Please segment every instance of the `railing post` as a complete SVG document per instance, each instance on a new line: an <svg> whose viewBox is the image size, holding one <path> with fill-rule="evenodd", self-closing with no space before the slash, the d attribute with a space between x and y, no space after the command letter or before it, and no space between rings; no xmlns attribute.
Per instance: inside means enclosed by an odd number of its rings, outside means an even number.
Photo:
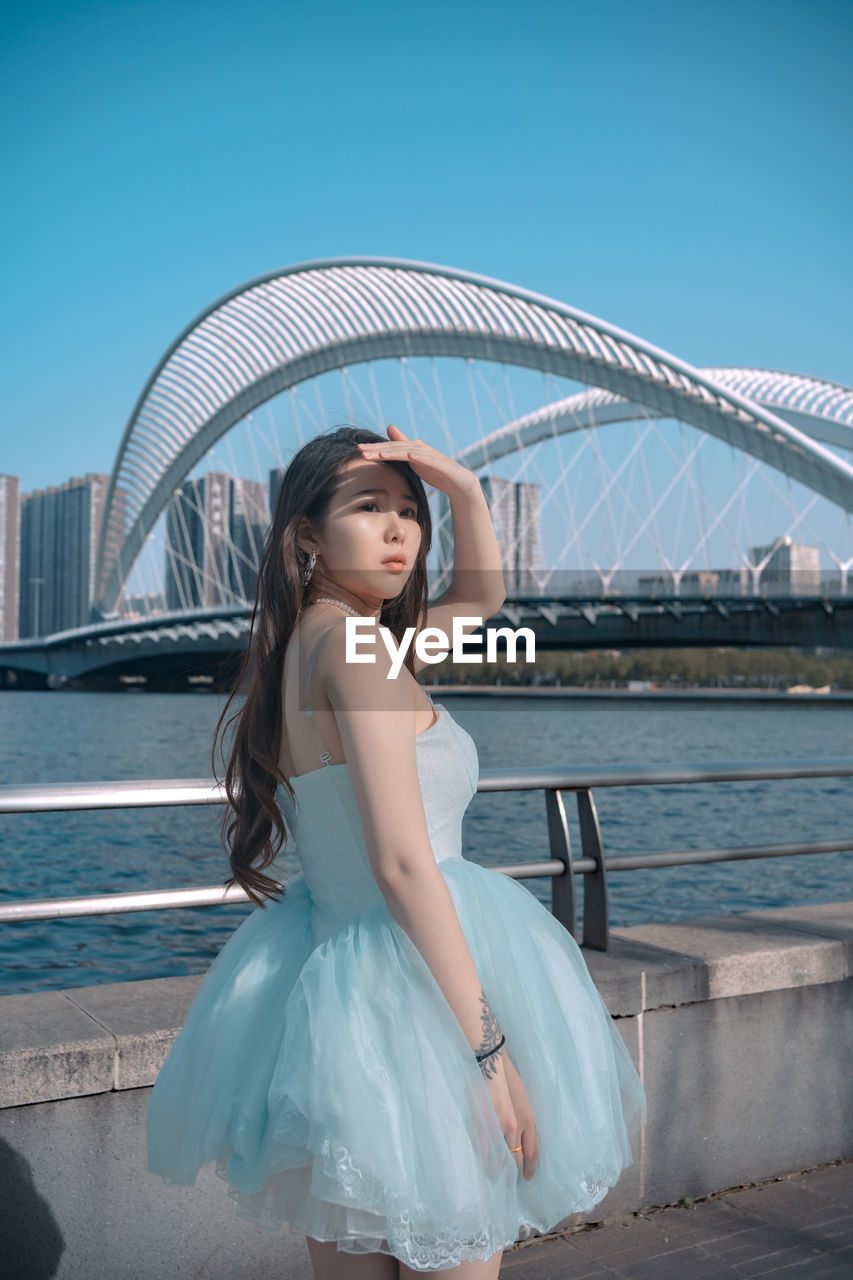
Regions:
<svg viewBox="0 0 853 1280"><path fill-rule="evenodd" d="M596 864L596 869L584 877L583 945L593 949L607 951L609 943L609 921L607 876L599 823L594 800L590 790L584 789L577 792L578 811L581 841L581 857L592 859Z"/></svg>
<svg viewBox="0 0 853 1280"><path fill-rule="evenodd" d="M564 862L565 872L551 876L552 894L552 913L568 932L577 939L575 888L569 829L562 792L558 790L545 789L548 826L550 858Z"/></svg>

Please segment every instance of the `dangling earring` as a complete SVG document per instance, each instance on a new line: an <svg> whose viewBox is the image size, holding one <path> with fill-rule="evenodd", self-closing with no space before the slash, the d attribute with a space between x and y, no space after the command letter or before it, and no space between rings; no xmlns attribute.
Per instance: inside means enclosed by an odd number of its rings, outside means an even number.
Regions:
<svg viewBox="0 0 853 1280"><path fill-rule="evenodd" d="M312 575L315 565L317 557L316 550L312 548L305 573L303 579L303 586L307 585Z"/></svg>

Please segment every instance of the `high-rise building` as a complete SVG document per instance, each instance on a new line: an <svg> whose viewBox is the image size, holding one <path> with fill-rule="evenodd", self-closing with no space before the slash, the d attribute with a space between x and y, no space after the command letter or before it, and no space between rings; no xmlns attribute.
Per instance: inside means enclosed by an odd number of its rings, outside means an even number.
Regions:
<svg viewBox="0 0 853 1280"><path fill-rule="evenodd" d="M14 641L18 636L18 589L20 562L20 508L19 479L13 476L0 475L0 641Z"/></svg>
<svg viewBox="0 0 853 1280"><path fill-rule="evenodd" d="M274 468L269 470L268 476L269 484L269 499L270 519L274 515L286 468Z"/></svg>
<svg viewBox="0 0 853 1280"><path fill-rule="evenodd" d="M541 588L535 571L542 570L541 485L529 482L517 482L497 476L480 477L480 484L488 505L499 548L504 585L507 593L537 594ZM452 565L454 544L448 497L441 493L436 510L436 536L439 570L444 571Z"/></svg>
<svg viewBox="0 0 853 1280"><path fill-rule="evenodd" d="M516 550L515 569L518 594L531 595L539 594L541 589L541 577L539 572L543 567L542 536L542 512L541 485L531 482L518 482L515 486L516 520Z"/></svg>
<svg viewBox="0 0 853 1280"><path fill-rule="evenodd" d="M197 607L202 595L201 572L196 563L196 535L199 530L202 497L198 480L187 480L175 490L166 508L166 529L164 591L167 611Z"/></svg>
<svg viewBox="0 0 853 1280"><path fill-rule="evenodd" d="M167 608L173 610L214 606L231 601L229 551L232 478L225 473L211 472L201 478L186 480L174 493L167 508L166 549L166 572L165 577Z"/></svg>
<svg viewBox="0 0 853 1280"><path fill-rule="evenodd" d="M438 576L438 589L436 594L440 594L450 583L450 572L453 562L453 542L452 519L448 497L443 491L439 491L436 496L433 512L432 529L432 543L437 552Z"/></svg>
<svg viewBox="0 0 853 1280"><path fill-rule="evenodd" d="M480 478L480 485L488 505L500 552L501 565L506 591L515 593L517 587L516 564L517 540L516 499L514 482L500 477L487 476Z"/></svg>
<svg viewBox="0 0 853 1280"><path fill-rule="evenodd" d="M113 492L111 500L111 517L106 528L102 532L103 539L101 573L101 581L95 584L93 599L97 599L102 588L110 581L118 566L119 581L123 584L132 567L132 562L123 565L117 564L124 550L124 541L127 529L128 491L118 485ZM117 601L116 610L117 614L123 614L125 610L124 597L124 586Z"/></svg>
<svg viewBox="0 0 853 1280"><path fill-rule="evenodd" d="M784 594L819 593L821 582L819 548L794 542L791 536L786 534L779 538L772 544L750 547L753 565L759 565L765 557L769 556L759 575L759 588Z"/></svg>
<svg viewBox="0 0 853 1280"><path fill-rule="evenodd" d="M172 496L166 511L166 558L165 581L166 608L172 610L207 607L254 599L257 565L269 521L267 489L263 483L210 471L201 478L186 480Z"/></svg>
<svg viewBox="0 0 853 1280"><path fill-rule="evenodd" d="M267 486L260 482L236 477L233 482L231 521L232 561L232 586L236 595L250 602L254 601L258 564L270 516Z"/></svg>
<svg viewBox="0 0 853 1280"><path fill-rule="evenodd" d="M88 472L84 477L73 477L64 484L22 495L20 525L19 634L23 637L49 634L86 625L89 621L92 602L94 598L97 548L109 476Z"/></svg>

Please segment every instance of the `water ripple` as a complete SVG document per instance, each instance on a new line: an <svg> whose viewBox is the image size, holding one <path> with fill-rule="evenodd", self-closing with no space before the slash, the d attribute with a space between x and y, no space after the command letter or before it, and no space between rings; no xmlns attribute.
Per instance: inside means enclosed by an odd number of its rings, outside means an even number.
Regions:
<svg viewBox="0 0 853 1280"><path fill-rule="evenodd" d="M814 705L603 702L452 697L446 703L478 744L481 768L821 757L850 754L849 718L834 708ZM212 695L16 692L0 695L0 778L11 783L210 776L209 744L222 701ZM222 883L228 862L219 841L219 808L172 809L0 816L4 871L0 899L11 900ZM853 830L853 780L819 779L761 782L733 782L597 789L594 794L606 854L833 838ZM49 989L202 972L252 906L245 904L5 926L0 929L0 992ZM619 926L852 898L853 853L614 873L610 877L611 922ZM478 793L470 804L463 830L463 854L490 867L548 857L547 823L542 793ZM544 905L550 905L550 881L532 878L522 881ZM581 851L574 798L566 795L573 852ZM282 857L278 871L286 878L298 868L293 852Z"/></svg>

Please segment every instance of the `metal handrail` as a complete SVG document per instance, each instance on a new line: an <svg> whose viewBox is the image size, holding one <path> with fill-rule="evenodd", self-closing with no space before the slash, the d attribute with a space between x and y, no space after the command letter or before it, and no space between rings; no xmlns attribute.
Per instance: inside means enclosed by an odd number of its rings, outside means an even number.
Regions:
<svg viewBox="0 0 853 1280"><path fill-rule="evenodd" d="M853 838L718 848L661 851L605 858L592 787L628 786L853 776L853 757L828 757L819 759L719 762L712 764L626 764L595 768L550 768L488 769L480 772L478 792L541 790L545 793L550 859L494 868L515 879L552 877L552 914L577 938L575 875L586 875L582 943L592 949L607 950L609 942L608 874L615 871L853 850ZM204 779L53 784L0 785L0 814L222 804L226 799L224 786ZM0 902L0 923L55 919L244 902L251 900L240 886L206 886L193 888L116 893L80 897ZM581 841L581 856L573 855L563 792L576 792Z"/></svg>

